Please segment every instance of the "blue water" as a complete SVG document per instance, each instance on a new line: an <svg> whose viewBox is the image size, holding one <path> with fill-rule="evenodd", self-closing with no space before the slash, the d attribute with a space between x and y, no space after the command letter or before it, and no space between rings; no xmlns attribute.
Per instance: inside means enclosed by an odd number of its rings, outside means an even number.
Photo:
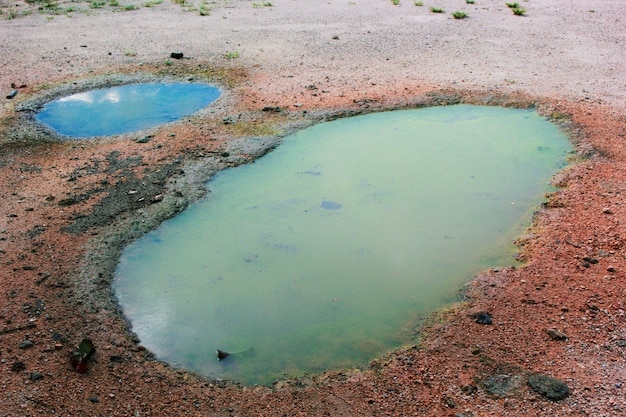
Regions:
<svg viewBox="0 0 626 417"><path fill-rule="evenodd" d="M252 164L221 172L209 183L210 195L124 250L116 273L114 289L120 304L141 342L160 359L212 377L224 377L251 384L265 384L283 376L362 366L385 351L412 342L413 329L421 317L456 300L463 283L488 266L514 264L511 244L540 202L552 175L563 166L571 147L565 135L533 111L464 105L372 114L322 123L287 137L277 149ZM215 349L246 352L218 363Z"/></svg>
<svg viewBox="0 0 626 417"><path fill-rule="evenodd" d="M218 88L205 84L180 83L162 84L133 84L105 89L93 90L64 97L46 104L41 112L36 115L36 120L48 126L61 135L73 138L84 138L115 135L133 132L175 121L196 112L209 105L219 97L220 93Z"/></svg>

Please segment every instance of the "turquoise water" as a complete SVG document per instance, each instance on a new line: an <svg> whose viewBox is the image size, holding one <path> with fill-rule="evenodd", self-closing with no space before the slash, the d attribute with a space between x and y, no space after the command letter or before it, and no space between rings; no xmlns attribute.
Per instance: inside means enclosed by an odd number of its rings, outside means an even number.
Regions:
<svg viewBox="0 0 626 417"><path fill-rule="evenodd" d="M36 120L48 126L61 135L73 138L83 138L114 135L128 133L164 124L194 113L210 104L220 96L219 89L210 85L185 83L159 84L133 84L105 89L94 90L64 97L46 104L41 112L36 115Z"/></svg>
<svg viewBox="0 0 626 417"><path fill-rule="evenodd" d="M415 323L423 316L454 301L461 286L480 270L499 264L512 265L511 242L530 220L530 213L541 200L552 174L564 166L570 146L565 136L533 111L463 105L371 114L320 124L287 137L277 149L252 164L219 173L209 184L209 196L127 248L121 257L113 286L123 310L143 344L160 359L212 377L223 377L249 384L267 384L282 376L364 365L383 352L410 342ZM215 350L247 351L219 363Z"/></svg>

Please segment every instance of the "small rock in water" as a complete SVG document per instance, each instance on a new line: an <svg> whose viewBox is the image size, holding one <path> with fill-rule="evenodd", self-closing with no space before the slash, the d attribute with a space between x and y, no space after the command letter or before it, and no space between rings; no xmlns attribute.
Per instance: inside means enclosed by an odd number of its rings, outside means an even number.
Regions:
<svg viewBox="0 0 626 417"><path fill-rule="evenodd" d="M556 401L566 398L570 394L570 390L567 384L560 380L541 374L535 374L528 379L527 383L534 391L551 400Z"/></svg>
<svg viewBox="0 0 626 417"><path fill-rule="evenodd" d="M475 315L476 323L481 324L487 325L491 325L493 322L490 314L486 312L480 312Z"/></svg>
<svg viewBox="0 0 626 417"><path fill-rule="evenodd" d="M231 355L231 354L225 351L219 350L219 349L215 352L217 352L217 357L219 361L220 361L226 358Z"/></svg>

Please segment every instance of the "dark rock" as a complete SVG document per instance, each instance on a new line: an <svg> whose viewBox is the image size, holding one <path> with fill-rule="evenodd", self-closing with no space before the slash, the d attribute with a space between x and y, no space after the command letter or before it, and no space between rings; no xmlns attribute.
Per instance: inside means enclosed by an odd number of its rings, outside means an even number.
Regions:
<svg viewBox="0 0 626 417"><path fill-rule="evenodd" d="M170 55L171 58L176 59L182 59L184 56L185 55L181 52L172 52Z"/></svg>
<svg viewBox="0 0 626 417"><path fill-rule="evenodd" d="M555 329L547 329L546 331L550 337L554 340L563 341L568 339L567 335Z"/></svg>
<svg viewBox="0 0 626 417"><path fill-rule="evenodd" d="M111 355L109 359L110 362L115 363L121 363L125 360L120 356L116 355Z"/></svg>
<svg viewBox="0 0 626 417"><path fill-rule="evenodd" d="M454 400L450 397L444 396L443 399L444 404L449 408L455 408L456 406L456 404Z"/></svg>
<svg viewBox="0 0 626 417"><path fill-rule="evenodd" d="M33 342L29 340L25 340L21 342L19 346L20 349L26 349L30 348L34 346L34 342Z"/></svg>
<svg viewBox="0 0 626 417"><path fill-rule="evenodd" d="M480 324L489 325L493 324L492 318L490 314L486 312L480 312L476 314L475 315L476 323Z"/></svg>
<svg viewBox="0 0 626 417"><path fill-rule="evenodd" d="M41 373L37 372L32 372L30 376L30 380L35 381L43 379L43 375Z"/></svg>
<svg viewBox="0 0 626 417"><path fill-rule="evenodd" d="M599 261L597 259L590 257L584 257L583 260L584 261L590 264L597 264Z"/></svg>
<svg viewBox="0 0 626 417"><path fill-rule="evenodd" d="M554 401L562 400L570 394L570 390L567 384L560 380L541 374L535 374L528 378L527 383L534 391L547 398Z"/></svg>
<svg viewBox="0 0 626 417"><path fill-rule="evenodd" d="M24 370L26 369L26 365L22 362L16 361L11 366L11 371L15 372L19 372Z"/></svg>
<svg viewBox="0 0 626 417"><path fill-rule="evenodd" d="M218 360L223 360L229 356L231 355L231 353L217 349L219 350L216 351Z"/></svg>
<svg viewBox="0 0 626 417"><path fill-rule="evenodd" d="M461 387L461 391L467 394L471 394L475 392L477 389L475 386L471 385L466 385Z"/></svg>
<svg viewBox="0 0 626 417"><path fill-rule="evenodd" d="M267 106L262 108L262 111L267 112L274 112L278 113L282 111L283 110L281 107L277 106Z"/></svg>
<svg viewBox="0 0 626 417"><path fill-rule="evenodd" d="M81 200L80 196L72 195L74 196L69 197L65 199L60 200L58 203L59 206L70 206L76 204L78 204Z"/></svg>
<svg viewBox="0 0 626 417"><path fill-rule="evenodd" d="M99 403L99 399L96 397L90 397L87 399L93 403Z"/></svg>

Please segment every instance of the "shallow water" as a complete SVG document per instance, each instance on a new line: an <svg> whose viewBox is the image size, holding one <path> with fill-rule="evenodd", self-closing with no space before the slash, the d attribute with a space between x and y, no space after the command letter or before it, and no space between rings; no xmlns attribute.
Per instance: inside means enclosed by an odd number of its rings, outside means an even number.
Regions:
<svg viewBox="0 0 626 417"><path fill-rule="evenodd" d="M252 164L220 173L209 184L210 196L127 248L120 259L114 286L119 302L141 340L158 358L209 376L231 378L247 384L265 384L283 376L365 365L377 355L410 342L419 318L456 300L462 284L483 268L514 262L510 242L530 220L530 214L547 190L551 175L564 166L570 146L563 134L533 111L461 105L373 114L320 124L288 137L276 150ZM244 352L218 363L216 349Z"/></svg>
<svg viewBox="0 0 626 417"><path fill-rule="evenodd" d="M73 138L83 138L114 135L128 133L156 126L177 120L194 113L210 104L219 97L219 89L206 84L181 83L155 84L132 84L105 89L93 90L64 97L46 104L41 112L36 115L36 120L48 126L61 135Z"/></svg>

